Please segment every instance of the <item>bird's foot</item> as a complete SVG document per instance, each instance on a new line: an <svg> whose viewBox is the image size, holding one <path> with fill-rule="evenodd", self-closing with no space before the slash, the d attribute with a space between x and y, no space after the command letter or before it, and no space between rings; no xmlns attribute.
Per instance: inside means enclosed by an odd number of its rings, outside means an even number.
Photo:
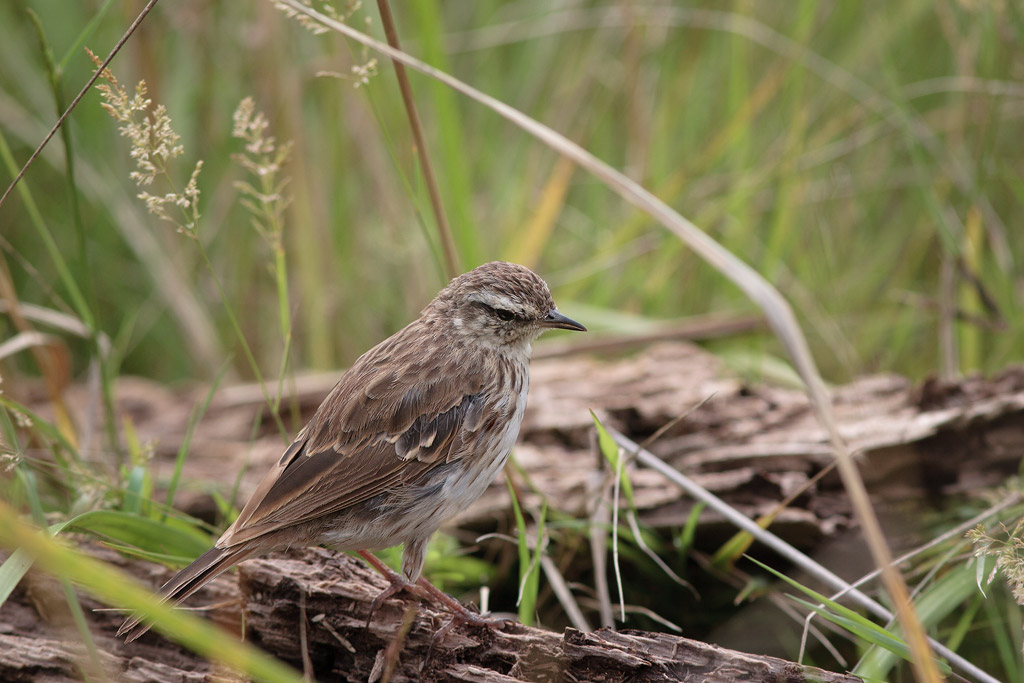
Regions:
<svg viewBox="0 0 1024 683"><path fill-rule="evenodd" d="M442 642L449 633L458 626L466 623L476 626L498 631L503 629L508 620L490 617L474 611L456 599L442 591L421 577L418 581L419 586L432 600L448 609L452 614L451 618L439 629L434 634L429 645L425 661L429 663L437 645Z"/></svg>
<svg viewBox="0 0 1024 683"><path fill-rule="evenodd" d="M416 583L431 600L444 607L453 614L452 619L440 629L435 638L442 636L459 624L467 623L477 626L481 626L500 630L506 622L506 620L486 616L474 611L453 597L442 591L422 577Z"/></svg>
<svg viewBox="0 0 1024 683"><path fill-rule="evenodd" d="M417 585L406 580L371 553L367 551L358 551L359 555L363 557L371 566L379 572L389 581L390 585L382 591L371 601L368 615L366 621L366 627L369 628L373 617L384 601L403 590L419 597L423 597Z"/></svg>
<svg viewBox="0 0 1024 683"><path fill-rule="evenodd" d="M419 598L428 600L452 612L452 618L434 635L434 640L438 641L459 624L468 624L500 630L507 620L488 617L472 610L453 597L442 591L421 576L415 584L406 580L368 551L359 551L359 555L390 581L390 585L373 599L367 619L367 628L374 614L384 601L403 590Z"/></svg>

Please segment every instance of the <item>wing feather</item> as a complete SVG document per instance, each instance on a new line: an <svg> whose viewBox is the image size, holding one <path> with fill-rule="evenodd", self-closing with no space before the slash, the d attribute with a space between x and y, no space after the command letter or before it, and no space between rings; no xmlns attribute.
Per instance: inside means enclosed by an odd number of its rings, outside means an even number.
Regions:
<svg viewBox="0 0 1024 683"><path fill-rule="evenodd" d="M421 321L417 321L366 353L347 371L273 469L266 475L234 523L221 538L217 546L225 547L342 510L399 487L437 465L462 456L459 435L478 430L484 421L484 381L480 363L461 362L459 377L442 377L437 370L446 363L445 354L454 352L450 345L431 345L438 350L424 359L422 349L404 341L423 336Z"/></svg>

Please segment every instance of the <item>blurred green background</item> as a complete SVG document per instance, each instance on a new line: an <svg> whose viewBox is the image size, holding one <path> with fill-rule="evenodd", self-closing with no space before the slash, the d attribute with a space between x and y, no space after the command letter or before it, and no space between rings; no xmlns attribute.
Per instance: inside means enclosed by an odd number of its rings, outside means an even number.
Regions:
<svg viewBox="0 0 1024 683"><path fill-rule="evenodd" d="M547 124L637 180L765 275L792 302L825 378L836 383L878 370L922 377L997 370L1024 360L1024 7L1008 0L720 2L684 3L421 0L393 4L405 50ZM1 300L17 297L44 331L54 311L110 338L103 378L134 374L164 382L213 381L229 358L227 383L260 375L273 382L296 370L340 368L414 317L446 280L437 232L390 64L332 34L315 36L265 2L161 2L110 66L126 89L145 78L152 100L166 107L185 152L167 171L179 190L202 159L196 242L146 212L132 179L131 147L92 90L0 210ZM524 262L546 277L562 310L600 334L634 334L702 313L746 315L757 311L734 286L602 184L490 111L413 72L412 82L463 270L495 258ZM0 172L6 185L93 70L84 46L105 57L142 5L110 0L13 0L0 4ZM31 437L45 455L19 463L3 498L59 520L96 508L115 508L118 520L165 519L143 448L108 420L109 443L121 443L120 470L100 484L81 462L58 413L55 427L37 421ZM238 182L256 183L237 158L244 144L232 136L233 111L249 95L271 122L267 134L295 146L274 183L281 190L280 243L256 229ZM1007 680L1019 679L1019 608L1006 596L983 604L995 635L982 628L971 647L999 660ZM768 332L757 331L706 344L738 369L767 371L783 353ZM58 329L69 378L83 380L101 342ZM35 357L23 351L2 359L1 373L17 377L39 374ZM383 35L373 2L347 17L350 25ZM0 432L20 455L19 431L6 411L0 411ZM983 602L976 595L955 631L963 638ZM166 499L171 504L189 444L186 438ZM6 315L0 315L0 343L19 331ZM47 472L51 452L56 465L38 488L30 464ZM968 571L962 593L975 595ZM147 192L169 192L158 180Z"/></svg>
<svg viewBox="0 0 1024 683"><path fill-rule="evenodd" d="M794 305L826 378L838 382L866 372L894 371L917 378L942 371L993 371L1024 358L1022 218L1024 214L1024 11L1016 2L906 0L881 6L858 2L708 3L425 1L394 4L405 49L560 131L639 181L768 277ZM233 184L246 174L232 158L242 144L231 137L232 111L251 94L278 141L293 140L283 237L294 368L337 368L411 319L444 282L436 232L389 62L360 87L353 72L374 57L332 35L313 36L267 3L188 1L160 3L112 64L113 71L128 88L145 78L153 100L166 106L186 152L170 172L183 185L198 159L202 160L199 237L260 367L274 377L284 352L271 250L253 227ZM496 115L416 73L412 81L464 269L492 259L519 260L548 279L562 308L598 331L644 331L651 322L710 312L752 312L754 305L671 236L602 185ZM208 268L192 242L144 211L130 180L129 146L92 91L69 119L75 190L69 189L61 138L55 139L21 184L38 204L37 222L18 193L0 208L4 255L20 301L79 314L39 233L50 232L97 323L113 339L116 372L171 380L209 378L230 351L239 377L252 377ZM0 4L0 131L18 168L55 120L55 105L37 34L25 10L34 10L60 69L58 87L67 102L92 72L82 44L104 56L141 6L125 2L17 0ZM781 353L767 333L711 345L721 353L772 356ZM382 35L373 3L350 16L349 24ZM71 340L75 372L82 372L89 345ZM6 361L34 373L28 355ZM0 318L2 336L14 333L6 318Z"/></svg>

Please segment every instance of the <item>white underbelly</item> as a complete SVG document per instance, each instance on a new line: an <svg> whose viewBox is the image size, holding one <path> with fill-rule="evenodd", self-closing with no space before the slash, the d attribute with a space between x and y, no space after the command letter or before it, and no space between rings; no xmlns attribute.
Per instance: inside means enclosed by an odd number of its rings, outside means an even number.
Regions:
<svg viewBox="0 0 1024 683"><path fill-rule="evenodd" d="M439 487L437 480L424 484L422 491L410 490L392 505L386 503L373 517L325 531L322 542L340 549L378 549L415 539L428 537L443 524L465 510L484 493L504 466L517 440L525 411L528 388L528 377L524 377L520 391L515 398L515 405L504 429L489 436L496 441L488 443L473 442L482 435L468 434L467 445L474 444L473 451L465 453L457 460L438 466L446 472ZM466 466L472 460L486 460L482 467Z"/></svg>

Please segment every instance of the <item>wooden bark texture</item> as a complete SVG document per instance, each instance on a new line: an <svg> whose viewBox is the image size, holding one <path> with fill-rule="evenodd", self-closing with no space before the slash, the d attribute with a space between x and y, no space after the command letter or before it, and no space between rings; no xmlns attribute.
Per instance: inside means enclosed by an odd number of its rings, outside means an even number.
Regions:
<svg viewBox="0 0 1024 683"><path fill-rule="evenodd" d="M356 558L323 549L309 548L242 563L238 577L222 578L203 591L199 603L223 605L213 615L225 627L240 633L243 613L247 639L301 670L303 649L308 655L316 682L381 681L387 673L394 683L414 681L505 683L520 681L571 683L589 681L609 683L766 681L854 683L862 679L764 656L751 655L671 635L639 631L553 632L509 622L497 629L462 624L435 640L449 615L402 593L384 602L366 625L372 600L388 583ZM61 589L47 577L34 576L16 591L0 613L0 680L10 683L62 683L81 680L83 668L96 678L66 616L44 607ZM151 631L131 645L112 637L121 616L97 610L101 605L81 595L100 654L103 675L109 680L160 683L210 683L240 680L234 673L221 671ZM147 571L140 563L121 560L110 552L93 546L95 554L139 572ZM412 618L406 636L399 635L404 619Z"/></svg>
<svg viewBox="0 0 1024 683"><path fill-rule="evenodd" d="M515 455L533 487L520 486L525 505L538 507L542 497L568 515L586 518L609 488L603 459L596 452L590 410L639 443L678 416L684 416L649 448L750 517L768 512L832 462L826 440L800 390L745 381L728 372L718 359L689 344L661 344L622 360L565 357L534 362L527 416ZM936 501L996 485L1016 471L1024 445L1024 367L1015 367L989 379L974 377L954 383L928 382L916 387L903 378L879 374L831 389L841 431L859 454L861 470L878 505ZM415 618L398 657L393 680L551 681L806 680L809 670L771 658L749 656L662 634L632 632L560 633L510 626L495 634L464 625L439 642L426 665L426 648L444 616L425 608ZM299 595L305 595L309 651L319 680L370 680L388 659L385 653L411 600L397 598L386 603L365 630L366 603L383 584L366 568L322 550L304 550L290 557L248 562L237 575L222 576L197 597L197 605L243 599L250 639L297 663ZM195 433L185 471L186 481L216 482L229 493L237 472L245 470L239 489L243 500L283 449L282 439L265 418L253 440L253 424L263 402L258 388L243 386L221 389ZM0 610L0 681L63 681L81 677L74 633L51 605L60 591L32 573ZM216 681L231 677L153 634L128 647L111 637L121 616L107 612L88 612L113 681ZM117 386L117 403L144 441L154 442L157 478L169 476L192 408L205 397L206 389L172 391L143 380L122 379ZM813 550L852 525L850 510L838 479L833 473L804 491L777 519L772 530L801 547ZM630 475L642 522L653 527L681 527L687 520L694 504L658 474L633 465ZM456 523L473 537L507 522L511 501L501 478ZM293 401L306 419L339 375L300 377ZM94 408L101 404L88 387L72 387L67 396L83 434L100 434ZM213 519L214 503L203 489L185 485L177 500L190 513ZM97 550L106 559L119 562L153 585L159 585L166 570ZM698 533L732 534L734 530L707 510L699 519ZM215 613L238 629L238 607ZM45 415L48 408L43 392L29 406ZM350 641L359 655L352 655L331 630ZM819 680L856 680L814 671ZM737 649L758 649L752 642L732 642ZM84 596L86 610L104 607Z"/></svg>
<svg viewBox="0 0 1024 683"><path fill-rule="evenodd" d="M436 641L435 636L450 616L402 596L389 600L373 615L369 628L365 627L370 602L388 583L356 560L321 549L309 549L287 556L246 562L239 574L250 638L274 654L299 666L301 595L307 624L307 647L318 681L377 681L387 665L393 666L392 681L557 682L587 681L634 682L825 681L851 683L861 679L798 665L775 658L744 654L676 636L638 631L584 633L570 628L560 633L508 623L500 630L463 624ZM397 636L405 615L415 615L406 637Z"/></svg>

